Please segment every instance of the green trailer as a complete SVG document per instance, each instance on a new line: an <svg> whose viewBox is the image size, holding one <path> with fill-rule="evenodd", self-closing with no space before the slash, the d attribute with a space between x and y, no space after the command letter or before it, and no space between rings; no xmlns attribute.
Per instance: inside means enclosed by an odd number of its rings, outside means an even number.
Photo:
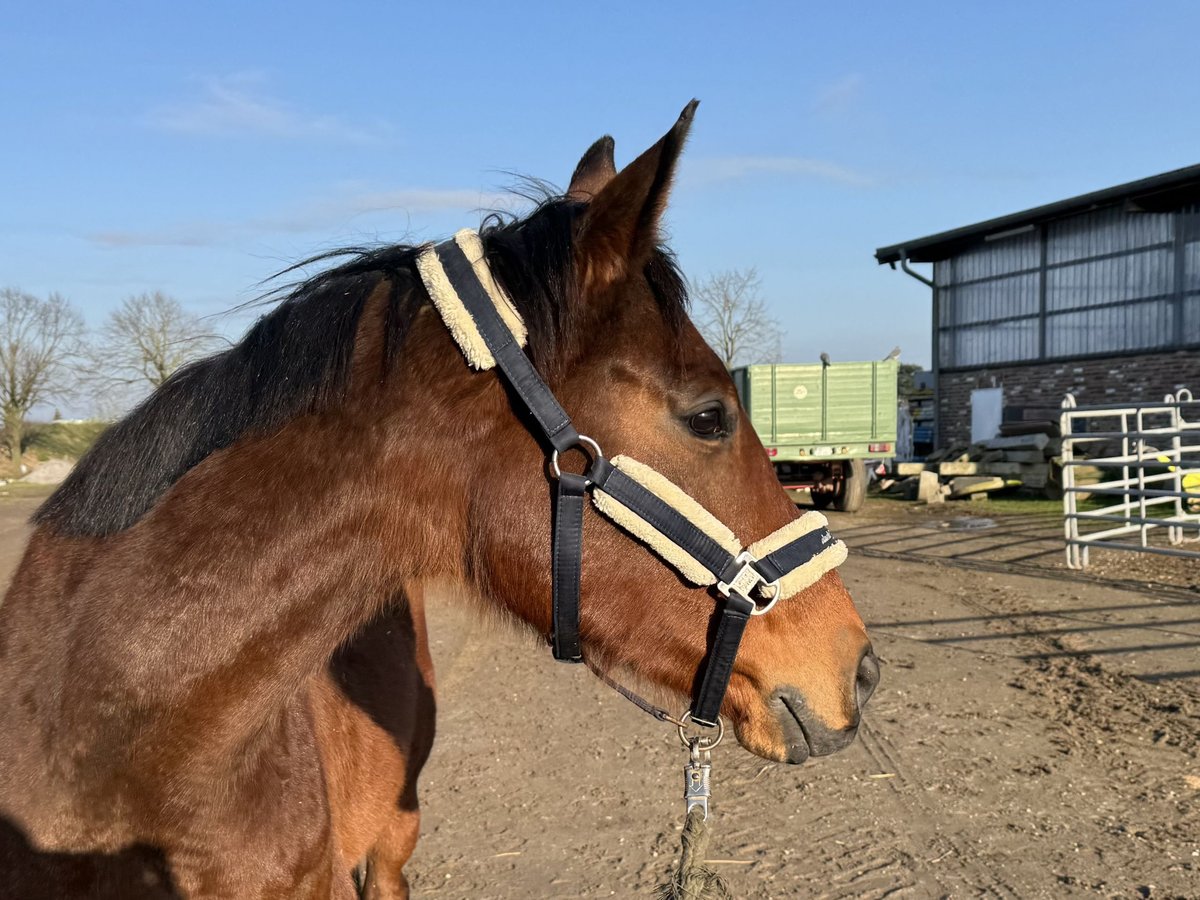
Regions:
<svg viewBox="0 0 1200 900"><path fill-rule="evenodd" d="M860 508L865 498L868 477L864 460L894 457L897 437L897 402L898 362L894 359L875 362L757 365L735 369L732 373L740 398L785 488L792 492L809 491L814 506L852 512Z"/></svg>

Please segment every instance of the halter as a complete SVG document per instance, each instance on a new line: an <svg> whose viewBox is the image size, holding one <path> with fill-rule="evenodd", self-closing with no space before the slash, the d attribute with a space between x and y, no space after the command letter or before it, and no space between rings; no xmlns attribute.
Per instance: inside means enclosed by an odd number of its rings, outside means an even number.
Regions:
<svg viewBox="0 0 1200 900"><path fill-rule="evenodd" d="M415 263L434 305L471 367L480 370L496 368L537 424L537 431L551 449L549 461L556 482L553 531L553 596L551 645L555 659L566 662L583 662L579 631L584 498L589 494L597 510L647 546L691 584L714 589L721 606L720 617L697 675L690 711L678 720L660 715L680 725L690 719L701 726L716 726L742 636L750 617L768 613L779 602L804 590L846 560L846 547L829 533L824 515L809 512L745 548L730 529L661 473L625 455L606 458L597 443L577 430L523 350L528 334L519 313L492 277L478 233L462 229L453 239L424 249ZM559 454L576 447L586 450L592 462L583 476L560 470ZM604 678L632 700L630 693Z"/></svg>

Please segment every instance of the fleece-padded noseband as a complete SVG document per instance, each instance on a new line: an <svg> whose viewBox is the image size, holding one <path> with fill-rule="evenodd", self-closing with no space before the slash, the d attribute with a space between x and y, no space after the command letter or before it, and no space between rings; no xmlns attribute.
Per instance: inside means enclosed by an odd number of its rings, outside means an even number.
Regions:
<svg viewBox="0 0 1200 900"><path fill-rule="evenodd" d="M551 463L557 480L553 524L553 628L550 640L557 660L580 662L579 599L584 497L590 492L597 510L645 544L687 580L701 587L714 587L723 601L720 618L702 663L690 713L694 722L716 724L744 629L751 616L765 614L777 603L810 586L846 559L846 546L830 536L824 516L809 512L745 548L730 529L664 475L626 455L607 459L593 441L580 435L523 350L527 331L514 305L491 276L479 235L466 229L450 240L423 250L416 265L434 305L470 365L479 370L496 367L538 423L540 433L552 451ZM592 463L586 475L559 472L557 454L582 443L589 446Z"/></svg>
<svg viewBox="0 0 1200 900"><path fill-rule="evenodd" d="M756 561L767 559L811 535L807 542L813 545L802 552L809 558L784 574L762 579L769 589L762 591L768 600L788 599L813 584L829 571L841 565L847 557L846 545L829 534L825 516L817 512L808 512L742 551L741 544L731 531L689 495L659 472L627 456L616 456L611 461L612 466L656 496L725 551L715 558L727 564L726 557L737 557L743 552ZM593 504L608 518L644 543L689 581L700 586L718 585L720 570L713 572L704 561L694 556L640 515L627 507L599 486L592 490Z"/></svg>

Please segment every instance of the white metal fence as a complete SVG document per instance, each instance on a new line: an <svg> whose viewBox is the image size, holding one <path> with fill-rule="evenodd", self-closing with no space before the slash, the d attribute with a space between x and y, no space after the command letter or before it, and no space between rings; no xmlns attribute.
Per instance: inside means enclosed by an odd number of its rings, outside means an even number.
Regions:
<svg viewBox="0 0 1200 900"><path fill-rule="evenodd" d="M1072 569L1087 567L1089 547L1159 554L1200 560L1200 403L1185 389L1159 403L1077 406L1073 394L1065 395L1061 415L1064 519L1067 562ZM1094 483L1077 483L1082 466L1098 467L1101 478Z"/></svg>

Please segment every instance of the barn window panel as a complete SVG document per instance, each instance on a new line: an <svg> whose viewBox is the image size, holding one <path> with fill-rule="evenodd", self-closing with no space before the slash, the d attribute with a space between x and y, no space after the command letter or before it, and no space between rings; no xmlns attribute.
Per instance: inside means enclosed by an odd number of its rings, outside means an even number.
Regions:
<svg viewBox="0 0 1200 900"><path fill-rule="evenodd" d="M1087 213L1051 223L1047 226L1047 261L1052 264L1139 249L1171 242L1174 236L1174 215L1169 213L1130 213L1119 206Z"/></svg>
<svg viewBox="0 0 1200 900"><path fill-rule="evenodd" d="M1151 349L1170 345L1173 339L1174 305L1171 300L1155 300L1076 312L1052 314L1046 318L1046 356L1075 356L1102 353Z"/></svg>
<svg viewBox="0 0 1200 900"><path fill-rule="evenodd" d="M938 286L947 286L982 279L988 279L1037 268L1040 260L1040 240L1036 231L1029 231L988 242L967 250L952 258L936 263L934 269L934 280Z"/></svg>
<svg viewBox="0 0 1200 900"><path fill-rule="evenodd" d="M1170 249L1156 249L1051 268L1047 272L1047 309L1052 311L1090 307L1111 303L1170 294L1174 288L1174 274L1173 253Z"/></svg>
<svg viewBox="0 0 1200 900"><path fill-rule="evenodd" d="M1033 359L1038 356L1038 318L1031 318L945 329L940 334L941 365L947 367L964 367Z"/></svg>
<svg viewBox="0 0 1200 900"><path fill-rule="evenodd" d="M1116 206L1045 223L988 240L984 237L955 256L934 264L937 303L936 338L940 367L963 368L1030 361L1127 354L1200 345L1200 208L1190 207L1171 213L1143 213Z"/></svg>
<svg viewBox="0 0 1200 900"><path fill-rule="evenodd" d="M1184 298L1183 305L1183 334L1180 343L1191 345L1200 345L1200 296L1192 295Z"/></svg>
<svg viewBox="0 0 1200 900"><path fill-rule="evenodd" d="M940 297L940 324L944 326L968 324L1002 318L1038 314L1038 274L1034 272L942 289Z"/></svg>
<svg viewBox="0 0 1200 900"><path fill-rule="evenodd" d="M1192 242L1184 245L1184 263L1183 290L1187 291L1194 290L1200 290L1200 242Z"/></svg>

